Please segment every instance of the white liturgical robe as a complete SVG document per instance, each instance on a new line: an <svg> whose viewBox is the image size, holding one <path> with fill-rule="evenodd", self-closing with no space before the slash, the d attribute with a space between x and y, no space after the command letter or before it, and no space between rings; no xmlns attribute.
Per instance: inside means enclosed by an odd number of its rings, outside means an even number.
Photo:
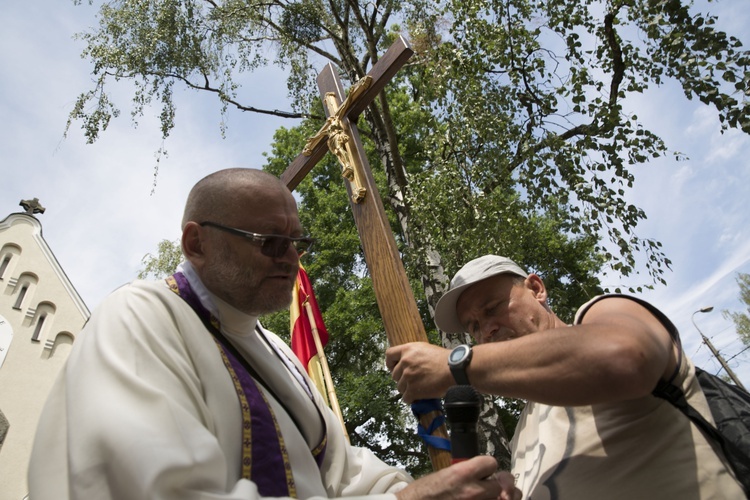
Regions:
<svg viewBox="0 0 750 500"><path fill-rule="evenodd" d="M161 282L136 281L115 291L98 308L76 340L67 364L54 386L42 414L34 444L29 472L30 497L34 500L179 499L261 499L256 483L241 477L242 439L242 415L235 388L211 334L184 300ZM188 266L188 276L207 308L217 316L224 334L273 389L274 394L262 389L276 416L288 454L298 498L347 498L391 499L412 480L409 475L380 461L368 450L349 445L337 419L313 387L311 395L298 378L315 387L287 345L269 331L262 331L280 352L276 353L255 331L256 319L240 312L205 291ZM325 459L319 468L310 450L319 444L327 432ZM294 374L285 363L294 364ZM285 407L296 417L290 419Z"/></svg>

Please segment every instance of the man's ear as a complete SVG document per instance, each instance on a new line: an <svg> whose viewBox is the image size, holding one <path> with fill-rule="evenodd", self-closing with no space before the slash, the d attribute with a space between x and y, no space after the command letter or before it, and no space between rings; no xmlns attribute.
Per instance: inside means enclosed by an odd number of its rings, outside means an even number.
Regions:
<svg viewBox="0 0 750 500"><path fill-rule="evenodd" d="M203 228L195 222L191 221L186 223L182 233L181 244L183 253L186 259L190 261L196 268L201 268L205 260L205 242L203 238Z"/></svg>
<svg viewBox="0 0 750 500"><path fill-rule="evenodd" d="M546 288L541 278L537 275L532 273L533 274L529 274L525 281L526 286L533 292L536 299L545 304L546 304L547 300L547 293Z"/></svg>

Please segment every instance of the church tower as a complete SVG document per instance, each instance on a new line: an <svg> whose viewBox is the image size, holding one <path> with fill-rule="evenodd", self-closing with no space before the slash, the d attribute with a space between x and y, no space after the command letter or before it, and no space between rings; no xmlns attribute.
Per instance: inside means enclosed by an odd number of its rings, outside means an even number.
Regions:
<svg viewBox="0 0 750 500"><path fill-rule="evenodd" d="M67 277L42 235L42 227L36 216L45 210L35 198L20 203L26 212L13 213L0 222L0 486L0 500L22 500L28 493L26 474L34 435L41 410L54 380L68 356L71 346L91 313Z"/></svg>

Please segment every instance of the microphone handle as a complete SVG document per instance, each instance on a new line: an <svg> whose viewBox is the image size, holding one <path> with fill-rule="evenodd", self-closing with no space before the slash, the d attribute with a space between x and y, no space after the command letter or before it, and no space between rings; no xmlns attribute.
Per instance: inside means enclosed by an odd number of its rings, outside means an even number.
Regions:
<svg viewBox="0 0 750 500"><path fill-rule="evenodd" d="M453 464L464 461L479 455L478 435L476 429L476 425L459 425L453 424L450 437L451 447L451 464Z"/></svg>

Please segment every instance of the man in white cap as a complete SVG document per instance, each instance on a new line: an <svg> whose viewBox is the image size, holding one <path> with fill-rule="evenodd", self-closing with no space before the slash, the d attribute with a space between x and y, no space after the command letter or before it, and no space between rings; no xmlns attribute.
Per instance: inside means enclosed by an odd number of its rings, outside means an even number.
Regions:
<svg viewBox="0 0 750 500"><path fill-rule="evenodd" d="M467 263L453 278L448 292L438 302L434 319L439 329L449 333L469 332L476 344L473 349L465 344L452 350L425 343L413 343L389 348L385 359L404 401L441 397L454 384L470 384L483 393L528 400L511 443L512 471L526 499L569 499L696 498L746 498L720 450L712 446L695 426L669 403L650 394L661 380L681 387L691 405L713 422L704 396L696 380L693 364L683 353L676 328L660 311L640 299L621 295L607 295L594 298L579 309L572 327L562 322L549 307L546 286L537 274L529 274L507 257L487 255Z"/></svg>

